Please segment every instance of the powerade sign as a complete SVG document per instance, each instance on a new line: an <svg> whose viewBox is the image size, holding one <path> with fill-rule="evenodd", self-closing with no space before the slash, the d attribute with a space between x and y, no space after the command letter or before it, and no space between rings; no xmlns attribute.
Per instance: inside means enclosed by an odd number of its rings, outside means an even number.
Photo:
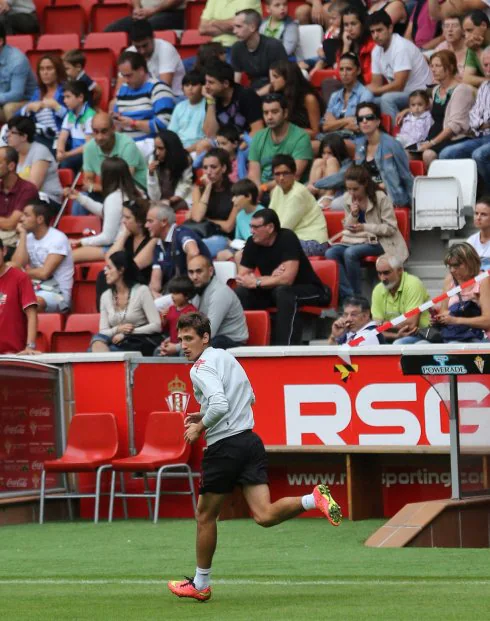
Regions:
<svg viewBox="0 0 490 621"><path fill-rule="evenodd" d="M433 355L432 358L436 364L432 365L421 365L421 373L424 375L462 375L467 374L467 370L465 366L461 364L448 364L449 360L449 355Z"/></svg>

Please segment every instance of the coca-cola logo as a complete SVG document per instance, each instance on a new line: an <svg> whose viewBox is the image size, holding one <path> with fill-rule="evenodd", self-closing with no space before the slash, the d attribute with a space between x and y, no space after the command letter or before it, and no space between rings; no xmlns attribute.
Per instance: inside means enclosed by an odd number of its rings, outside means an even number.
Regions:
<svg viewBox="0 0 490 621"><path fill-rule="evenodd" d="M40 408L31 408L29 411L29 416L32 417L49 417L51 412L49 407L44 407Z"/></svg>
<svg viewBox="0 0 490 621"><path fill-rule="evenodd" d="M9 478L6 483L6 487L9 488L27 488L28 482L27 478L16 478L18 479Z"/></svg>
<svg viewBox="0 0 490 621"><path fill-rule="evenodd" d="M30 444L29 447L29 453L32 455L46 455L48 451L47 451L46 447L39 445L34 444Z"/></svg>
<svg viewBox="0 0 490 621"><path fill-rule="evenodd" d="M6 425L3 430L4 435L24 435L26 431L26 426L21 424L17 424L19 425Z"/></svg>
<svg viewBox="0 0 490 621"><path fill-rule="evenodd" d="M31 464L31 469L34 471L43 469L43 463L40 461L33 461Z"/></svg>

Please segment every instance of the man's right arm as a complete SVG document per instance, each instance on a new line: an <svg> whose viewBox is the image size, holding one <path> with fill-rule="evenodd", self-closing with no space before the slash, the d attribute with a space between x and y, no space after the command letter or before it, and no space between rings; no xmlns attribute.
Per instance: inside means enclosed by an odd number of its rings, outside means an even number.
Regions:
<svg viewBox="0 0 490 621"><path fill-rule="evenodd" d="M19 222L22 216L22 211L17 209L12 212L11 216L5 217L0 217L0 230L9 231L14 230Z"/></svg>
<svg viewBox="0 0 490 621"><path fill-rule="evenodd" d="M206 113L203 125L203 129L204 133L208 138L212 138L216 137L217 132L219 128L219 124L216 115L216 103L214 99L207 96L206 99L207 105L206 109Z"/></svg>
<svg viewBox="0 0 490 621"><path fill-rule="evenodd" d="M29 258L27 248L27 241L26 243L27 234L24 228L20 225L18 225L19 239L17 247L11 260L12 264L19 268L22 268L29 263Z"/></svg>
<svg viewBox="0 0 490 621"><path fill-rule="evenodd" d="M199 26L199 34L205 36L210 36L215 37L224 34L232 34L233 32L234 19L219 20L211 19L213 20L205 19L201 18Z"/></svg>

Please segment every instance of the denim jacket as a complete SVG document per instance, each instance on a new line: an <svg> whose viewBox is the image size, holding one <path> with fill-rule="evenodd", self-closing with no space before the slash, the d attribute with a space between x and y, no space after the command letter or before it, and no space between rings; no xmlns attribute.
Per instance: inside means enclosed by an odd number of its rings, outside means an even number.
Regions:
<svg viewBox="0 0 490 621"><path fill-rule="evenodd" d="M0 52L0 107L10 102L18 102L29 99L33 94L37 86L36 79L32 71L27 58L21 51L9 45L5 45Z"/></svg>
<svg viewBox="0 0 490 621"><path fill-rule="evenodd" d="M350 117L355 116L357 105L362 102L370 102L374 101L374 95L364 85L357 81L350 94L345 112L344 117ZM341 89L331 94L327 109L327 113L330 112L336 119L340 119L344 106L344 97L345 89L342 87Z"/></svg>
<svg viewBox="0 0 490 621"><path fill-rule="evenodd" d="M411 204L413 184L413 177L410 171L408 157L402 145L392 137L384 132L381 132L380 142L374 158L387 192L394 204L402 206L408 206ZM355 141L356 145L355 163L359 165L364 163L366 159L366 139L363 135Z"/></svg>

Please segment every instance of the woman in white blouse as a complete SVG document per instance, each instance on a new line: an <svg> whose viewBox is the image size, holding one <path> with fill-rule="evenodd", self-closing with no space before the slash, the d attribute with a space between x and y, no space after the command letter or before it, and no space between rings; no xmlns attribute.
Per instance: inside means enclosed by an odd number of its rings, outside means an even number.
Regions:
<svg viewBox="0 0 490 621"><path fill-rule="evenodd" d="M121 230L122 222L123 202L142 198L134 182L129 168L126 162L118 157L108 157L103 162L101 168L101 181L104 200L102 204L75 190L70 193L70 198L77 201L91 213L101 216L103 220L101 233L97 235L84 237L72 241L74 263L83 262L102 261Z"/></svg>
<svg viewBox="0 0 490 621"><path fill-rule="evenodd" d="M99 328L99 333L93 336L90 346L90 351L98 353L112 351L139 351L144 355L151 355L162 339L161 330L161 320L149 289L146 285L140 284L138 270L132 259L123 251L114 252L107 260L105 271L107 283L110 287L101 296L101 312Z"/></svg>

